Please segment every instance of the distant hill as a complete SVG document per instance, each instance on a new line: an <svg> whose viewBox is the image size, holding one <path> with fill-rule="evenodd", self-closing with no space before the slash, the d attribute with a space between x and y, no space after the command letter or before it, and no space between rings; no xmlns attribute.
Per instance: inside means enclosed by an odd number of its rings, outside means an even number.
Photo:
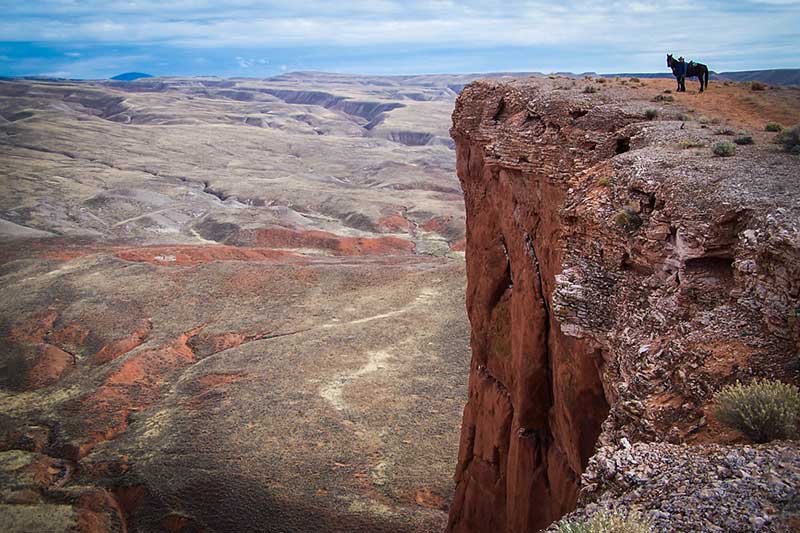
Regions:
<svg viewBox="0 0 800 533"><path fill-rule="evenodd" d="M765 83L777 85L800 85L800 69L774 69L770 70L739 71L735 72L723 72L716 75L716 78L734 81L759 81Z"/></svg>
<svg viewBox="0 0 800 533"><path fill-rule="evenodd" d="M111 80L120 81L132 81L143 78L150 78L154 76L145 73L137 72L127 72L118 75L111 78Z"/></svg>
<svg viewBox="0 0 800 533"><path fill-rule="evenodd" d="M800 85L800 69L772 69L770 70L758 70L725 72L717 73L712 71L710 74L710 79L736 81L740 82L751 81L758 81L769 84L778 85ZM671 72L660 72L658 73L628 73L602 74L603 77L627 77L650 78L672 78Z"/></svg>

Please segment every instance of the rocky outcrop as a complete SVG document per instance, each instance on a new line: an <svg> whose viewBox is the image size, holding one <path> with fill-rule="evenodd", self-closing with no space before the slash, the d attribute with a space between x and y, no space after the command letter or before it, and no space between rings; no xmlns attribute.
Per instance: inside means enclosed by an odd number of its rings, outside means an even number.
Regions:
<svg viewBox="0 0 800 533"><path fill-rule="evenodd" d="M800 490L800 449L796 443L781 443L761 446L719 445L688 446L659 443L638 443L633 446L626 442L616 448L602 447L591 460L584 477L579 509L569 519L581 519L601 510L627 514L632 509L645 509L654 531L701 531L713 533L764 531L796 531L800 523L797 514Z"/></svg>
<svg viewBox="0 0 800 533"><path fill-rule="evenodd" d="M721 430L707 415L713 391L721 384L759 374L793 381L790 362L798 346L797 310L800 287L800 188L795 177L797 160L770 146L756 146L731 158L714 158L709 150L681 150L681 139L712 143L715 134L703 125L676 120L679 110L662 109L661 120L647 121L644 112L653 105L622 84L594 96L583 93L583 83L527 79L501 82L481 81L468 86L457 101L451 132L457 147L457 170L464 191L467 217L467 307L472 329L472 359L468 401L464 413L454 501L450 513L450 531L533 531L544 527L576 506L581 476L598 445L631 441L711 442L742 439Z"/></svg>

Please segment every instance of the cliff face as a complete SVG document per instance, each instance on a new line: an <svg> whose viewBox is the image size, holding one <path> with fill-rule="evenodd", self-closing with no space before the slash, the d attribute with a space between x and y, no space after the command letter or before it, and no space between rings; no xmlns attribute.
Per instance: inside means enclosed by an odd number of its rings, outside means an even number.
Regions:
<svg viewBox="0 0 800 533"><path fill-rule="evenodd" d="M750 147L733 158L712 158L709 150L680 150L682 138L713 142L712 130L675 119L680 109L661 108L662 120L645 121L644 110L654 106L621 85L598 95L582 94L583 81L518 80L505 82L480 81L468 86L457 101L451 133L457 145L457 171L464 191L467 217L467 307L472 329L472 359L468 402L464 412L455 494L448 525L451 531L532 531L543 527L575 507L581 477L597 445L639 440L683 443L736 440L706 417L713 389L723 383L761 373L792 380L787 364L797 348L798 328L794 316L800 286L799 189L796 177L796 160L772 147Z"/></svg>

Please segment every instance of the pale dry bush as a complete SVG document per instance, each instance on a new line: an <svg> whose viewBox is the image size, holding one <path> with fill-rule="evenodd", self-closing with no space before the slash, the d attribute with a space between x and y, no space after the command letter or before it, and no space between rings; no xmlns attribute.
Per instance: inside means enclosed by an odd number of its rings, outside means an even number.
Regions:
<svg viewBox="0 0 800 533"><path fill-rule="evenodd" d="M715 396L715 418L722 423L738 430L757 443L763 443L778 439L792 438L797 435L797 421L800 414L800 391L796 386L778 381L765 379L757 379L746 385L738 383L722 388Z"/></svg>
<svg viewBox="0 0 800 533"><path fill-rule="evenodd" d="M635 513L630 513L626 518L617 513L599 512L589 518L584 520L562 520L557 524L557 528L558 533L651 533L654 531L651 525L645 520L641 518Z"/></svg>

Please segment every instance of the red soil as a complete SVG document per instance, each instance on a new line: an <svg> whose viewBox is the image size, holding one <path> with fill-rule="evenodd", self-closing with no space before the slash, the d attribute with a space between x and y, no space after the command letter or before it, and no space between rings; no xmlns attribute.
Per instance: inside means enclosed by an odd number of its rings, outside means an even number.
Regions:
<svg viewBox="0 0 800 533"><path fill-rule="evenodd" d="M412 229L413 225L405 218L400 214L395 214L380 218L377 222L379 226L393 232L402 231L408 231Z"/></svg>
<svg viewBox="0 0 800 533"><path fill-rule="evenodd" d="M195 356L187 342L205 326L199 326L182 334L173 342L154 349L146 350L132 355L117 369L109 375L95 393L83 399L77 407L85 414L87 437L78 447L77 454L79 458L85 457L97 443L115 438L127 429L129 416L132 411L144 409L157 400L160 394L161 385L166 381L166 375L172 371L185 367L195 362Z"/></svg>
<svg viewBox="0 0 800 533"><path fill-rule="evenodd" d="M49 344L39 344L39 355L37 360L33 367L28 371L28 385L32 388L40 388L54 383L58 381L62 375L74 365L73 357L59 348Z"/></svg>
<svg viewBox="0 0 800 533"><path fill-rule="evenodd" d="M336 255L349 256L407 254L414 253L414 244L409 241L395 237L344 237L328 232L316 230L298 231L281 228L265 228L256 231L256 243L260 246L279 248L308 248L324 250Z"/></svg>
<svg viewBox="0 0 800 533"><path fill-rule="evenodd" d="M27 319L14 325L10 330L8 339L17 343L40 343L44 342L45 337L52 329L58 315L54 310L46 310L38 313Z"/></svg>
<svg viewBox="0 0 800 533"><path fill-rule="evenodd" d="M430 219L421 226L426 231L439 233L446 228L448 223L452 221L452 217L448 216L438 216Z"/></svg>
<svg viewBox="0 0 800 533"><path fill-rule="evenodd" d="M262 261L283 262L290 259L300 257L296 254L284 251L260 248L248 248L219 245L198 246L190 245L176 245L174 246L150 246L138 248L131 248L118 251L114 254L119 258L127 261L144 262L161 265L195 265L215 261Z"/></svg>
<svg viewBox="0 0 800 533"><path fill-rule="evenodd" d="M800 122L800 90L786 87L776 87L763 91L751 91L749 84L717 81L710 81L708 90L703 93L698 93L694 78L687 86L688 91L684 93L674 93L677 84L671 79L641 79L642 90L655 96L668 89L673 91L672 95L676 102L695 110L696 116L705 115L711 119L720 118L733 125L750 129L754 132L760 132L768 122L776 122L788 127Z"/></svg>
<svg viewBox="0 0 800 533"><path fill-rule="evenodd" d="M95 364L103 364L111 361L141 345L148 336L152 326L150 320L142 320L140 326L133 332L127 336L104 346L101 349L93 358Z"/></svg>

